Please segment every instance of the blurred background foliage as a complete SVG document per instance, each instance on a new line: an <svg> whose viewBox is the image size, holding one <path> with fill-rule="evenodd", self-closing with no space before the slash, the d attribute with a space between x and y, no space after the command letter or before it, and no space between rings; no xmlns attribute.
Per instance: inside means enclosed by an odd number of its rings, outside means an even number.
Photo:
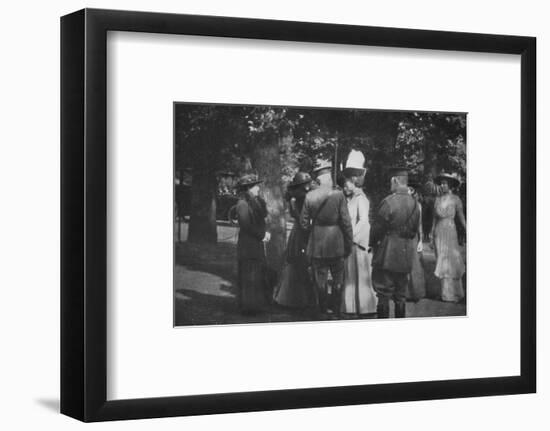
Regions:
<svg viewBox="0 0 550 431"><path fill-rule="evenodd" d="M263 175L253 164L255 147L268 145L265 140L286 136L288 139L271 139L271 144L278 146L281 170L278 174L281 187L285 187L298 170L310 171L317 158L335 161L340 171L351 148L362 151L366 158L367 171L365 185L366 192L374 197L387 192L387 168L393 165L406 165L420 182L426 180L429 174L435 174L441 171L456 173L464 180L466 176L466 115L450 113L297 108L252 106L177 104L175 108L176 158L176 177L182 180L186 173L191 173L190 178L205 176L216 177L230 175L237 177L243 173L254 172Z"/></svg>
<svg viewBox="0 0 550 431"><path fill-rule="evenodd" d="M232 195L236 200L234 186L237 177L245 173L254 172L265 180L264 189L270 212L271 230L281 230L284 222L284 189L298 170L310 171L318 159L331 160L335 166L335 176L343 167L348 154L353 149L362 151L366 159L365 165L367 169L364 188L372 206L389 193L388 168L394 165L407 165L415 181L423 183L441 171L458 174L464 184L466 179L466 113L452 113L342 109L326 109L291 107L181 104L175 104L175 162L177 215L190 215L189 240L216 242L216 219L226 219Z"/></svg>

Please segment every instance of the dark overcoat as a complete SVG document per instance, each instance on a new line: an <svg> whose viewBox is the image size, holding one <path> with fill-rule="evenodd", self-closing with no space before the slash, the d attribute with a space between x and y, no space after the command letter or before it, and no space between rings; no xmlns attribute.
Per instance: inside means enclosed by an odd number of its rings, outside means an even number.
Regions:
<svg viewBox="0 0 550 431"><path fill-rule="evenodd" d="M266 204L264 200L260 198L243 199L239 200L236 206L236 211L239 227L239 232L237 246L237 255L238 259L261 259L265 257L264 246L262 241L266 232L266 225L265 218L267 214Z"/></svg>
<svg viewBox="0 0 550 431"><path fill-rule="evenodd" d="M334 189L330 186L322 185L306 195L300 218L300 224L304 230L310 231L307 248L307 257L321 259L341 258L350 254L353 241L353 232L345 196L341 191Z"/></svg>
<svg viewBox="0 0 550 431"><path fill-rule="evenodd" d="M371 232L371 245L374 249L372 267L398 273L410 273L413 259L416 252L417 240L414 234L418 232L418 227L420 214L416 200L409 194L407 186L401 186L394 193L383 200L377 209ZM406 237L409 232L410 238Z"/></svg>
<svg viewBox="0 0 550 431"><path fill-rule="evenodd" d="M294 219L294 224L289 236L287 245L286 256L287 262L291 263L296 262L303 262L305 255L305 251L307 246L308 232L301 227L300 220L301 211L305 200L306 192L302 192L304 193L296 194L289 199L289 213Z"/></svg>

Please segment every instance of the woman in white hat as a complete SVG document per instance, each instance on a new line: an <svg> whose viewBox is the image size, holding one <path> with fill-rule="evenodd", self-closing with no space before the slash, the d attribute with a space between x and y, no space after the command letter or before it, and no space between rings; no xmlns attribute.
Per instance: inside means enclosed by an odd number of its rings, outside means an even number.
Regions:
<svg viewBox="0 0 550 431"><path fill-rule="evenodd" d="M377 297L372 285L371 270L371 256L368 250L370 235L369 211L370 203L362 189L366 169L363 168L364 158L360 152L351 152L343 172L344 180L343 189L347 199L347 203L353 230L353 244L351 254L345 259L344 272L344 285L341 303L341 312L358 316L377 312Z"/></svg>
<svg viewBox="0 0 550 431"><path fill-rule="evenodd" d="M462 202L458 196L454 194L452 188L457 186L461 183L456 176L443 173L435 178L436 184L440 185L442 194L436 198L434 206L434 217L432 231L432 239L436 256L436 262L435 275L441 279L441 300L449 302L460 302L464 297L464 291L462 283L462 277L465 272L465 265L458 242L457 231L455 223L455 215L466 231L466 225Z"/></svg>

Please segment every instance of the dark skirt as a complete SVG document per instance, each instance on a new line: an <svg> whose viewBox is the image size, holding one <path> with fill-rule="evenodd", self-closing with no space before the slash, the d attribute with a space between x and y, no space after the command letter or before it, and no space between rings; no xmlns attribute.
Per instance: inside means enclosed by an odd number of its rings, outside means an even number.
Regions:
<svg viewBox="0 0 550 431"><path fill-rule="evenodd" d="M308 271L308 263L304 256L301 262L297 260L292 263L287 263L283 269L280 281L274 295L274 300L277 304L288 307L305 308L315 306L315 296L314 287Z"/></svg>
<svg viewBox="0 0 550 431"><path fill-rule="evenodd" d="M238 264L238 283L239 287L238 294L238 301L241 312L246 313L252 313L262 311L268 304L266 269L265 260L261 259L239 259Z"/></svg>
<svg viewBox="0 0 550 431"><path fill-rule="evenodd" d="M302 263L305 258L305 251L307 244L307 235L298 225L296 221L289 235L287 245L286 255L286 259L288 263Z"/></svg>
<svg viewBox="0 0 550 431"><path fill-rule="evenodd" d="M282 271L281 277L279 283L276 287L273 298L276 303L283 306L301 308L310 307L315 305L315 294L308 270L309 263L305 254L305 250L307 242L307 235L299 226L297 222L295 222L288 239L286 254L286 264Z"/></svg>

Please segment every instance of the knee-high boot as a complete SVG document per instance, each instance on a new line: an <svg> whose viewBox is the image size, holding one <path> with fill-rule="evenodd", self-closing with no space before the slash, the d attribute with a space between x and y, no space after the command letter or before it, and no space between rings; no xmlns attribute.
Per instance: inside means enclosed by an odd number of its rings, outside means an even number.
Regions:
<svg viewBox="0 0 550 431"><path fill-rule="evenodd" d="M341 318L341 314L342 286L338 284L333 287L332 298L332 307L335 319L336 318Z"/></svg>
<svg viewBox="0 0 550 431"><path fill-rule="evenodd" d="M320 317L322 317L326 315L327 311L327 295L326 290L322 289L318 289L318 312Z"/></svg>
<svg viewBox="0 0 550 431"><path fill-rule="evenodd" d="M389 316L389 302L385 301L380 298L379 299L377 307L377 318L388 318Z"/></svg>
<svg viewBox="0 0 550 431"><path fill-rule="evenodd" d="M406 314L406 303L404 302L397 302L399 303L395 303L395 317L398 318L404 318Z"/></svg>

